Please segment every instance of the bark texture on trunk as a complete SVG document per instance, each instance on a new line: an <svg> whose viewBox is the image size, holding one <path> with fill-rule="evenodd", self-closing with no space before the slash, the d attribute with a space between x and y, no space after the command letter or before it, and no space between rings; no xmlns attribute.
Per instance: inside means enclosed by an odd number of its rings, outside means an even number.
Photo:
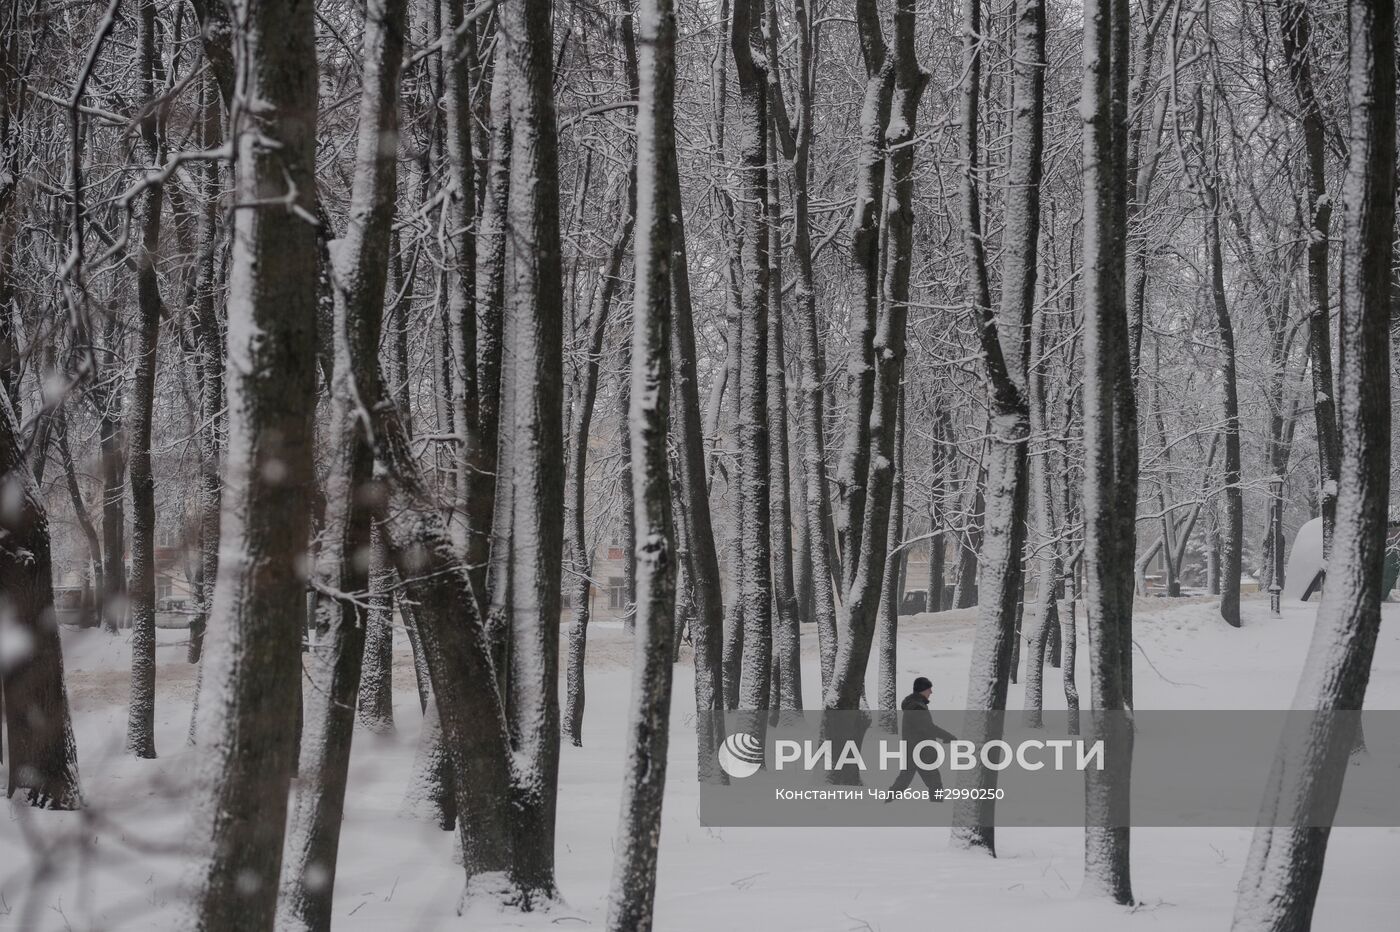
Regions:
<svg viewBox="0 0 1400 932"><path fill-rule="evenodd" d="M767 153L768 122L767 77L761 30L761 8L757 0L734 0L730 39L739 89L740 216L741 252L743 270L741 296L742 337L739 376L739 464L742 507L739 514L741 561L740 599L743 637L739 706L747 710L767 710L771 705L772 607L769 442L767 395L770 272L768 253L769 199Z"/></svg>
<svg viewBox="0 0 1400 932"><path fill-rule="evenodd" d="M1308 322L1308 347L1319 470L1319 504L1323 525L1324 558L1330 556L1335 525L1341 452L1334 396L1329 275L1332 202L1326 189L1325 130L1322 113L1314 88L1311 61L1311 20L1305 0L1286 0L1280 4L1281 44L1296 102L1306 156L1308 210L1307 267L1309 305Z"/></svg>
<svg viewBox="0 0 1400 932"><path fill-rule="evenodd" d="M1084 9L1084 79L1080 105L1084 128L1084 432L1085 466L1083 481L1086 593L1091 655L1089 667L1094 708L1113 714L1131 709L1131 639L1137 474L1136 409L1125 313L1126 143L1129 11L1127 0L1098 0ZM1123 904L1133 903L1130 875L1128 827L1086 827L1084 892ZM1087 817L1105 825L1109 811L1126 811L1131 775L1131 731L1116 730L1101 737L1118 744L1127 754L1109 753L1124 763L1086 774Z"/></svg>
<svg viewBox="0 0 1400 932"><path fill-rule="evenodd" d="M8 392L0 392L0 493L8 506L0 510L0 612L30 646L28 654L0 662L0 692L4 695L3 724L9 751L7 793L37 808L71 810L81 807L76 748L69 711L58 628L53 610L52 571L49 527L42 496L25 456L25 442Z"/></svg>
<svg viewBox="0 0 1400 932"><path fill-rule="evenodd" d="M913 176L917 107L928 79L915 58L914 7L912 0L900 0L893 14L895 39L891 62L893 84L888 121L882 132L888 163L884 173L883 208L886 241L882 256L879 323L873 341L875 368L869 423L869 468L865 485L865 502L859 535L860 547L846 556L856 562L846 600L847 629L840 641L831 684L823 703L830 709L856 709L864 690L864 677L872 645L888 554L886 549L892 508L898 411L903 388L907 308L913 244Z"/></svg>
<svg viewBox="0 0 1400 932"><path fill-rule="evenodd" d="M368 603L365 609L365 627L363 659L357 702L358 722L371 733L386 734L394 731L392 673L394 586L392 564L381 532L374 528L369 544Z"/></svg>
<svg viewBox="0 0 1400 932"><path fill-rule="evenodd" d="M229 436L220 559L198 727L199 743L207 749L200 842L207 846L196 884L191 925L203 931L271 928L277 899L289 781L296 764L296 721L286 711L298 705L304 583L299 568L305 558L309 537L312 435L316 371L316 230L314 193L317 55L312 4L306 0L248 3L238 60L239 82L260 107L244 114L237 141L235 233L230 276L228 364Z"/></svg>
<svg viewBox="0 0 1400 932"><path fill-rule="evenodd" d="M672 680L671 639L675 603L676 565L668 445L668 425L671 388L672 231L682 218L672 214L669 194L674 132L673 108L676 23L670 0L642 0L638 11L640 95L637 124L637 163L645 179L638 189L629 427L636 534L634 544L637 590L632 691L616 858L610 890L607 927L616 932L648 932L652 927L657 855L665 781Z"/></svg>
<svg viewBox="0 0 1400 932"><path fill-rule="evenodd" d="M511 64L511 107L512 145L507 229L513 253L505 312L511 317L513 420L510 428L517 453L512 469L513 513L510 546L511 635L509 704L517 753L517 843L515 876L529 895L554 896L554 831L559 752L558 645L563 522L562 353L563 310L558 190L558 167L553 78L551 3L546 0L521 0L504 7L501 26Z"/></svg>
<svg viewBox="0 0 1400 932"><path fill-rule="evenodd" d="M155 539L156 533L155 492L151 450L151 429L154 404L157 352L162 307L155 264L159 249L164 193L161 185L152 185L140 195L133 222L140 230L135 257L137 303L136 358L127 442L132 511L130 603L132 659L126 744L127 752L142 758L155 758L154 726L155 698ZM138 10L137 63L141 96L150 103L156 99L158 59L155 0L143 0ZM148 104L139 126L140 157L149 169L160 165L163 159L160 118L161 108Z"/></svg>
<svg viewBox="0 0 1400 932"><path fill-rule="evenodd" d="M296 796L291 816L279 922L286 929L329 932L338 852L357 700L372 605L366 610L374 570L382 580L387 567L375 566L372 495L373 452L361 409L361 389L374 399L378 393L378 357L396 191L397 110L406 0L372 0L367 4L363 48L364 78L349 223L334 257L335 313L331 440L333 460L327 483L326 541L320 555L324 585L340 595L318 597L318 636L308 659L309 676Z"/></svg>
<svg viewBox="0 0 1400 932"><path fill-rule="evenodd" d="M860 139L852 236L852 259L863 275L864 304L851 318L851 351L848 372L850 391L842 451L836 479L841 509L835 523L841 546L839 582L843 594L850 590L856 573L867 495L870 448L870 414L875 403L876 358L873 342L879 322L881 302L881 252L887 148L886 129L890 119L895 78L894 66L884 40L878 8L874 0L860 0L855 9L866 76L860 119Z"/></svg>
<svg viewBox="0 0 1400 932"><path fill-rule="evenodd" d="M1363 708L1378 631L1390 485L1391 395L1388 333L1391 319L1391 279L1395 184L1395 12L1391 0L1362 0L1349 6L1349 155L1342 189L1344 249L1339 407L1342 453L1333 552L1314 635L1291 707L1323 713ZM1321 715L1305 734L1286 735L1278 748L1265 800L1239 890L1233 926L1236 932L1303 932L1310 928L1330 832L1328 828L1306 827L1305 813L1334 813L1356 736L1357 716Z"/></svg>
<svg viewBox="0 0 1400 932"><path fill-rule="evenodd" d="M979 742L1000 739L1009 681L1014 676L1018 610L1022 597L1027 493L1027 445L1030 428L1027 398L1027 365L1037 275L1044 84L1044 6L1037 0L1019 0L1016 6L1013 91L1013 121L1006 209L1006 225L1001 309L999 315L992 308L978 184L980 95L983 26L980 0L967 0L964 6L963 148L966 162L963 190L967 248L974 283L973 300L991 392L991 445L988 470L978 623L969 675L967 709L983 714L969 716L970 738ZM953 843L995 852L995 799L961 801L954 813ZM997 771L979 767L969 775L968 785L984 789L996 788Z"/></svg>

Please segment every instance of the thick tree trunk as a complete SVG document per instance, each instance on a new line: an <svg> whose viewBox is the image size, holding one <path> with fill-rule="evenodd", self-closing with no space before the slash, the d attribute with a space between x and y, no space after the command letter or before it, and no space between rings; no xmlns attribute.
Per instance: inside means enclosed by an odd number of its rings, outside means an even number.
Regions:
<svg viewBox="0 0 1400 932"><path fill-rule="evenodd" d="M795 294L799 335L800 382L797 393L801 420L800 436L806 545L801 559L810 562L809 585L801 590L809 594L818 641L823 693L829 685L838 639L833 586L840 573L833 568L832 557L836 551L833 514L827 477L826 420L824 400L825 364L817 305L811 239L809 179L813 138L816 57L809 0L795 0L794 11L797 29L798 69L797 78L798 110L792 166L794 201L793 247L797 268Z"/></svg>
<svg viewBox="0 0 1400 932"><path fill-rule="evenodd" d="M800 623L794 576L792 541L792 519L785 347L782 295L782 237L779 173L771 168L768 173L768 190L770 214L768 254L769 268L767 364L767 408L770 460L770 514L772 527L773 633L775 669L777 674L774 698L779 709L801 710L802 692L800 658ZM777 152L777 116L771 116L768 129L770 151ZM779 108L771 99L774 95L770 86L769 114L776 114Z"/></svg>
<svg viewBox="0 0 1400 932"><path fill-rule="evenodd" d="M635 554L637 593L632 695L616 857L610 891L607 927L616 932L649 932L652 926L657 854L665 782L672 679L671 648L676 566L667 444L671 388L670 358L672 229L682 218L672 214L669 192L674 133L673 102L676 23L670 0L641 0L639 22L641 84L637 126L637 158L646 179L638 190L629 433L634 459L630 479L635 491Z"/></svg>
<svg viewBox="0 0 1400 932"><path fill-rule="evenodd" d="M155 493L151 454L151 425L154 405L157 351L162 306L155 265L159 247L164 193L161 185L152 185L140 195L136 213L141 231L135 258L138 323L134 348L136 359L128 435L132 512L130 604L132 657L126 751L140 758L155 758L154 727L155 697L155 540L156 534ZM158 59L155 0L143 0L138 10L137 63L142 98L151 103L156 99ZM163 159L160 118L162 108L149 106L140 122L140 156L149 170L160 165Z"/></svg>
<svg viewBox="0 0 1400 932"><path fill-rule="evenodd" d="M897 416L902 387L909 280L913 245L913 194L914 140L918 103L928 79L915 59L914 0L900 0L894 13L895 41L892 58L893 85L889 122L884 131L884 143L889 153L883 191L886 231L881 292L882 311L873 344L875 362L874 399L869 421L869 463L859 549L848 554L857 564L845 602L849 627L840 642L831 685L824 699L825 708L855 709L862 694L888 555L886 549L893 494Z"/></svg>
<svg viewBox="0 0 1400 932"><path fill-rule="evenodd" d="M504 7L501 27L511 65L511 106L512 146L507 229L514 249L506 312L511 318L514 377L510 381L514 404L513 520L510 542L510 592L512 616L509 703L517 752L517 843L515 875L528 895L554 895L554 829L559 748L558 641L563 523L562 359L563 310L558 199L558 168L553 81L551 4L545 0L522 0Z"/></svg>
<svg viewBox="0 0 1400 932"><path fill-rule="evenodd" d="M229 441L221 552L199 725L199 743L208 750L199 841L207 847L195 886L193 927L203 931L272 928L277 898L289 781L296 762L296 721L286 713L298 703L304 584L298 568L306 552L309 537L312 427L315 394L316 234L313 204L317 91L314 17L311 2L253 2L246 8L239 79L250 99L260 101L238 128L235 198L244 208L235 212L229 307Z"/></svg>
<svg viewBox="0 0 1400 932"><path fill-rule="evenodd" d="M743 270L741 308L743 336L740 349L739 408L739 437L741 504L739 533L742 556L739 600L742 606L743 648L739 695L740 708L765 711L771 705L772 600L769 444L766 370L768 363L770 269L769 265L768 226L770 215L767 155L768 117L766 75L758 0L734 0L730 39L739 87L740 225Z"/></svg>
<svg viewBox="0 0 1400 932"><path fill-rule="evenodd" d="M1329 714L1363 708L1378 631L1390 485L1391 402L1388 333L1390 317L1395 184L1395 91L1394 4L1388 0L1362 0L1349 7L1349 51L1350 151L1342 190L1344 255L1341 331L1340 433L1343 442L1333 555L1314 636L1291 708L1321 713L1305 734L1285 735L1278 750L1236 904L1233 928L1237 932L1304 932L1310 928L1331 829L1305 826L1309 814L1335 812L1355 737L1358 716Z"/></svg>
<svg viewBox="0 0 1400 932"><path fill-rule="evenodd" d="M860 138L852 238L852 259L863 275L863 308L851 315L850 334L851 350L848 366L850 392L843 447L836 480L840 499L840 512L835 523L841 546L840 586L844 594L852 588L858 563L869 482L870 418L875 402L876 359L873 342L879 322L881 303L881 248L887 151L886 127L890 120L895 80L894 67L883 38L878 9L873 0L860 0L855 9L866 73L866 82L860 118Z"/></svg>
<svg viewBox="0 0 1400 932"><path fill-rule="evenodd" d="M442 57L443 159L447 185L451 188L444 205L445 222L444 255L446 381L450 387L451 426L456 439L453 473L455 488L452 498L453 530L469 565L484 561L489 549L489 526L477 523L471 511L473 482L482 471L483 445L479 429L476 329L476 165L473 149L472 71L476 62L475 33L463 24L469 0L440 0L438 15L444 47Z"/></svg>
<svg viewBox="0 0 1400 932"><path fill-rule="evenodd" d="M969 738L981 742L1000 739L1009 681L1014 674L1018 608L1022 600L1027 494L1027 449L1030 415L1027 402L1027 364L1037 275L1044 84L1044 6L1037 0L1018 0L1016 11L1010 175L1006 199L1006 227L1001 312L992 309L978 187L980 93L983 25L980 0L968 0L964 5L964 40L963 145L966 162L963 190L967 248L974 283L973 300L991 392L991 442L978 621L969 676L967 708L982 715L969 716ZM982 848L995 855L995 799L960 801L954 816L954 844ZM998 771L980 767L971 773L968 786L994 790Z"/></svg>
<svg viewBox="0 0 1400 932"><path fill-rule="evenodd" d="M1084 126L1084 449L1083 504L1092 698L1096 710L1118 716L1131 709L1131 632L1137 479L1137 427L1125 309L1126 143L1129 12L1126 0L1098 0L1084 9L1084 79L1080 105ZM1086 774L1085 892L1124 904L1133 902L1129 869L1129 828L1110 826L1110 813L1126 811L1131 777L1131 730L1105 728L1101 718L1095 735L1116 744L1113 767Z"/></svg>
<svg viewBox="0 0 1400 932"><path fill-rule="evenodd" d="M1206 246L1210 258L1211 296L1220 348L1220 370L1222 385L1224 457L1222 478L1224 482L1221 536L1220 594L1221 598L1220 613L1225 622L1234 627L1240 627L1240 578L1242 569L1243 531L1243 495L1240 487L1241 471L1240 422L1234 332L1225 292L1223 251L1220 230L1218 181L1212 181L1207 189Z"/></svg>
<svg viewBox="0 0 1400 932"><path fill-rule="evenodd" d="M386 572L383 533L373 534L370 503L373 453L361 412L361 388L374 397L396 189L397 118L406 0L371 0L366 8L363 53L364 78L349 223L336 253L332 439L333 458L327 484L326 541L319 556L326 585L340 596L318 598L318 637L309 657L307 702L295 803L292 812L278 926L310 932L329 932L348 770L368 627L374 610L361 607L377 577L382 586Z"/></svg>
<svg viewBox="0 0 1400 932"><path fill-rule="evenodd" d="M371 733L386 734L394 731L392 674L393 652L393 612L394 602L392 565L382 534L374 530L369 544L368 603L365 609L365 627L363 659L357 702L358 722Z"/></svg>
<svg viewBox="0 0 1400 932"><path fill-rule="evenodd" d="M41 493L27 462L18 417L7 392L0 392L0 493L10 506L0 510L0 609L31 646L26 656L7 658L0 666L0 693L4 694L3 721L9 751L7 796L19 794L26 804L43 809L72 810L81 806L76 749L67 698L59 633L53 610L52 573L49 527Z"/></svg>
<svg viewBox="0 0 1400 932"><path fill-rule="evenodd" d="M1047 648L1059 630L1058 592L1061 584L1062 568L1054 511L1053 479L1055 463L1050 445L1045 443L1049 430L1046 378L1045 335L1046 325L1043 314L1036 314L1032 323L1031 349L1033 356L1028 373L1028 394L1031 436L1040 439L1043 445L1039 454L1030 458L1030 510L1038 549L1036 595L1030 627L1024 697L1025 725L1038 729L1042 724L1043 684ZM1043 280L1037 287L1043 291Z"/></svg>
<svg viewBox="0 0 1400 932"><path fill-rule="evenodd" d="M508 554L509 548L503 545L509 530L509 493L498 494L503 481L508 485L509 475L502 477L502 451L511 439L500 430L509 408L503 396L504 326L504 286L506 271L506 213L508 205L512 140L510 102L511 68L499 36L490 94L490 136L486 180L478 226L476 275L478 426L480 435L479 472L475 475L467 508L471 527L491 527L490 537L470 536L467 560L474 595L483 616L491 609L493 594L489 578ZM497 664L497 674L504 677L504 664ZM485 551L474 549L484 542Z"/></svg>

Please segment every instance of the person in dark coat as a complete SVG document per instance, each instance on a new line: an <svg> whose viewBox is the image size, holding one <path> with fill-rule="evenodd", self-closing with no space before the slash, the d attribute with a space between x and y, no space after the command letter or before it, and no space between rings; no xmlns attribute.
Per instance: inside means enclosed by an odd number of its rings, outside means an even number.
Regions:
<svg viewBox="0 0 1400 932"><path fill-rule="evenodd" d="M929 740L947 742L955 739L954 735L938 726L933 720L928 710L932 687L931 680L919 675L914 681L912 692L901 701L901 734L905 742L907 753L905 767L891 787L891 793L908 789L917 775L922 780L930 792L930 800L939 801L938 791L943 787L939 771L921 769L914 761L914 748L920 742Z"/></svg>

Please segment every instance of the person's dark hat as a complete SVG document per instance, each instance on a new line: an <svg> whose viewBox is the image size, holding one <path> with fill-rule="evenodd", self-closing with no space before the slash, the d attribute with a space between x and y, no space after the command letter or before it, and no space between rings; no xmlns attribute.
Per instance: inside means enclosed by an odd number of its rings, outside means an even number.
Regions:
<svg viewBox="0 0 1400 932"><path fill-rule="evenodd" d="M932 683L927 677L920 676L915 678L913 685L913 692L919 693L932 688Z"/></svg>

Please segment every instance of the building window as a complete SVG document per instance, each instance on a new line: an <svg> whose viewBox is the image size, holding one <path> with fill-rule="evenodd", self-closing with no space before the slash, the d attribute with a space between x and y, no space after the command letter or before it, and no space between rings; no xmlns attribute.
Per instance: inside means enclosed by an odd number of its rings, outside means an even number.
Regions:
<svg viewBox="0 0 1400 932"><path fill-rule="evenodd" d="M613 611L625 611L628 605L628 597L626 581L625 577L615 577L609 577L608 584L608 590L609 609Z"/></svg>
<svg viewBox="0 0 1400 932"><path fill-rule="evenodd" d="M171 598L173 594L172 580L169 576L161 575L156 577L156 594L157 600L167 600Z"/></svg>

